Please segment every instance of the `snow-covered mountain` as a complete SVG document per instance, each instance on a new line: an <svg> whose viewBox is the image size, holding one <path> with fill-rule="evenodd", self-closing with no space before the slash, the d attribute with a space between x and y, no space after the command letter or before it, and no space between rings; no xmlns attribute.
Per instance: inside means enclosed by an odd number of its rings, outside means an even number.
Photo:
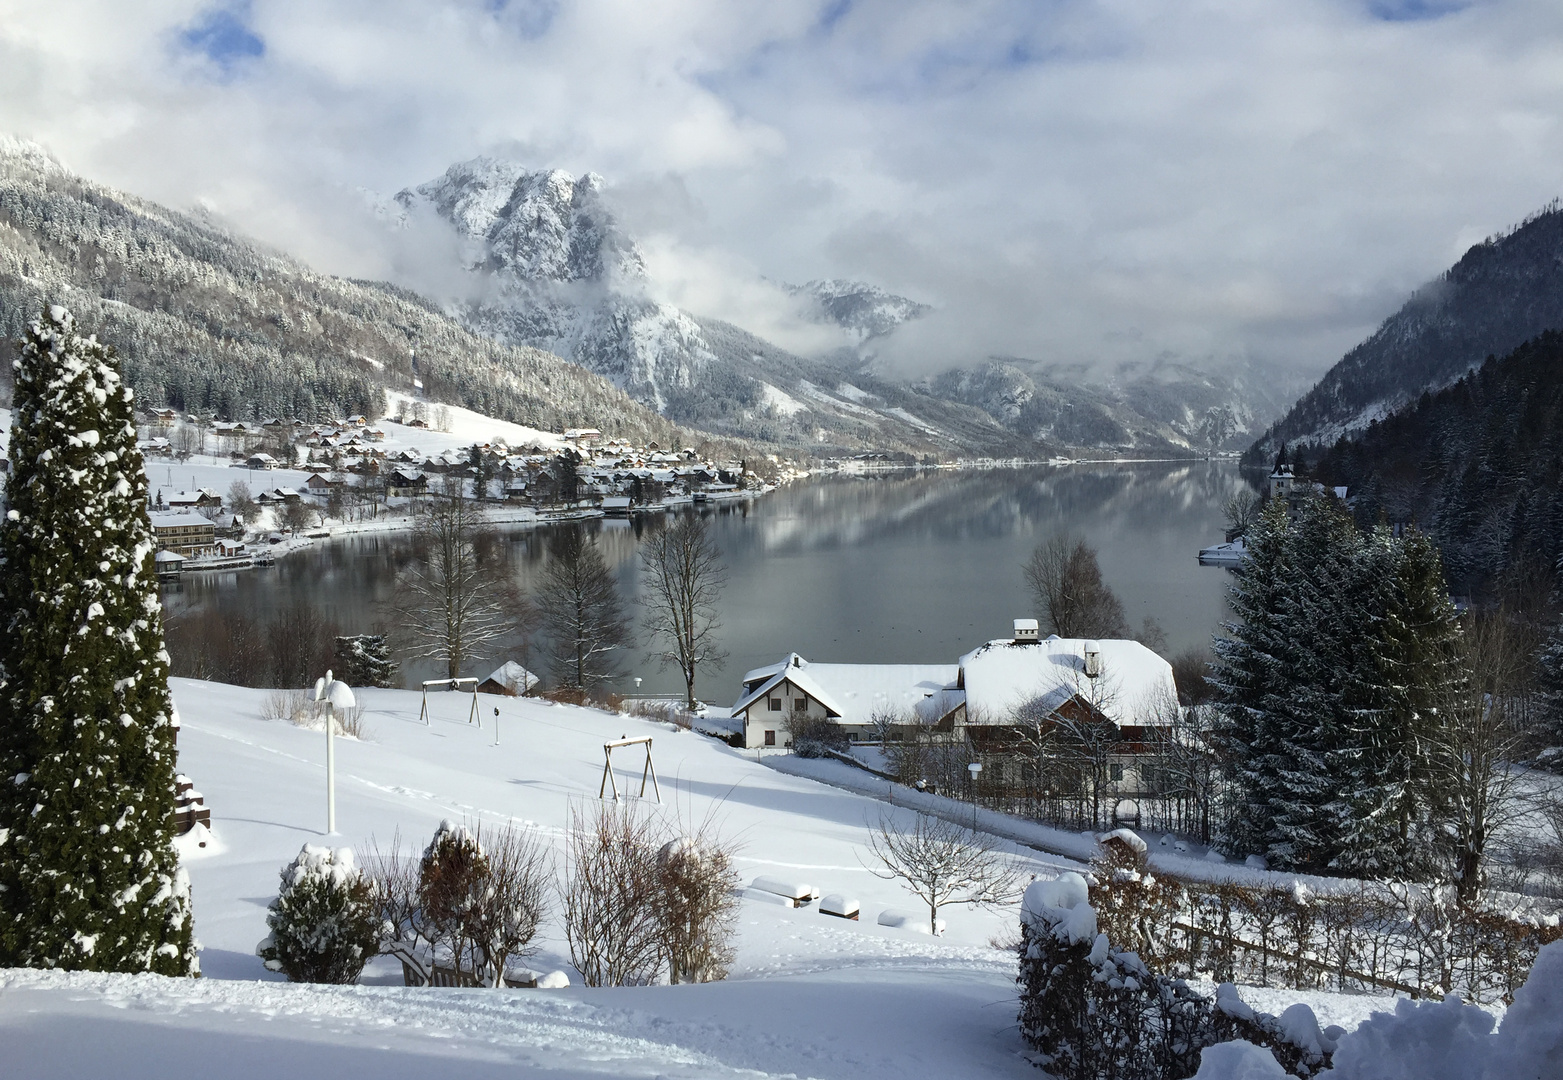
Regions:
<svg viewBox="0 0 1563 1080"><path fill-rule="evenodd" d="M1349 351L1251 449L1247 458L1255 463L1268 462L1282 443L1318 449L1330 447L1341 437L1355 434L1428 393L1452 384L1490 356L1502 356L1545 331L1563 329L1563 209L1555 200L1513 229L1471 247L1454 266L1418 290L1367 339Z"/></svg>
<svg viewBox="0 0 1563 1080"><path fill-rule="evenodd" d="M925 314L931 310L929 306L888 292L872 284L838 279L825 279L785 287L789 293L806 301L816 310L819 320L839 326L851 332L859 343L888 334L904 323Z"/></svg>
<svg viewBox="0 0 1563 1080"><path fill-rule="evenodd" d="M637 439L696 440L600 378L539 349L505 345L465 329L421 297L391 285L331 277L248 241L199 216L187 215L76 176L39 145L0 134L0 401L8 400L6 379L17 338L45 303L66 303L83 326L117 348L139 401L238 421L278 416L312 420L358 412L380 415L387 391L422 393L429 399L472 408L489 416L547 430L589 425Z"/></svg>
<svg viewBox="0 0 1563 1080"><path fill-rule="evenodd" d="M731 324L693 314L648 296L644 257L606 204L603 179L590 173L577 177L559 170L534 172L508 161L480 158L454 165L437 179L396 195L402 222L431 213L455 229L476 288L453 303L454 312L469 328L507 343L543 348L607 378L635 398L671 419L717 431L821 448L931 450L1004 445L1009 434L974 409L933 402L908 402L917 392L877 385L840 397L832 391L844 376L834 362L797 356ZM819 319L847 327L860 341L918 312L921 306L866 285L817 281L798 290L818 307Z"/></svg>
<svg viewBox="0 0 1563 1080"><path fill-rule="evenodd" d="M862 282L826 279L782 287L800 303L802 316L843 328L853 344L825 357L800 357L734 325L686 311L649 297L645 258L613 214L600 176L532 170L508 161L480 158L454 165L438 178L396 195L401 221L432 215L455 229L473 282L466 298L444 300L469 328L509 343L546 349L597 373L672 420L710 430L820 448L1035 454L1079 450L1115 453L1182 453L1226 448L1234 437L1249 438L1278 411L1271 402L1255 400L1237 380L1166 368L1105 383L1082 372L1056 372L1029 361L999 362L913 385L874 366L875 344L930 307Z"/></svg>

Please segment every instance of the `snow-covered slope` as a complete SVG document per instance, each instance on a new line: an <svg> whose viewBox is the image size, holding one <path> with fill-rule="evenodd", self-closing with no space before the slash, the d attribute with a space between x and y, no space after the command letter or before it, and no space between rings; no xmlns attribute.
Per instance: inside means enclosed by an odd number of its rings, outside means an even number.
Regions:
<svg viewBox="0 0 1563 1080"><path fill-rule="evenodd" d="M908 1076L1036 1077L1015 1028L1015 957L987 941L1012 929L1017 913L947 909L944 938L876 924L881 909L918 910L908 894L868 872L865 834L885 804L764 767L749 754L668 725L532 700L482 696L482 727L466 723L471 698L453 693L431 696L432 723L420 724L418 693L364 690L366 737L337 741L338 837L324 838L323 733L259 718L267 691L174 679L181 720L180 761L212 809L213 840L205 851L186 847L205 977L201 980L14 970L0 971L0 1049L7 1078L212 1076L304 1080L366 1074L393 1080L457 1073L465 1077L817 1077L832 1080L901 1080ZM253 955L281 867L306 843L363 846L367 840L424 843L443 818L506 822L531 831L558 854L571 804L596 797L605 739L651 734L668 816L687 823L710 817L742 847L738 866L745 879L776 874L858 897L864 914L858 923L772 905L750 892L741 903L737 966L721 984L610 989L478 990L403 988L396 965L377 960L359 987L286 985ZM1244 990L1249 1002L1272 1013L1303 997L1323 1023L1354 1027L1387 1003L1382 998ZM555 907L531 967L570 969ZM1047 877L1069 863L1016 852L1033 873ZM620 787L637 782L639 761L622 761Z"/></svg>
<svg viewBox="0 0 1563 1080"><path fill-rule="evenodd" d="M948 909L946 937L876 925L882 909L919 910L911 895L867 871L867 827L881 812L875 801L775 771L719 742L667 725L533 700L481 696L482 728L466 723L471 696L431 694L432 725L420 724L417 692L364 689L366 739L337 742L337 837L324 840L323 733L259 718L267 692L175 679L174 694L181 718L179 769L192 777L212 811L214 845L188 859L205 980L196 981L0 973L0 1044L27 1052L7 1060L6 1076L98 1075L118 1044L134 1051L113 1069L117 1076L150 1076L189 1053L181 1074L201 1064L218 1075L274 1075L280 1066L312 1080L330 1063L359 1062L341 1073L410 1076L435 1054L483 1077L500 1064L555 1075L772 1076L902 1077L927 1067L944 1074L1031 1075L1013 1027L1013 955L990 947L987 938L1006 931L1016 915ZM382 960L369 970L366 988L286 988L253 954L281 868L304 843L387 844L399 829L403 841L423 845L443 818L511 822L538 835L559 856L571 803L595 798L602 778L603 741L626 735L651 735L667 815L685 823L712 817L739 846L743 879L778 874L858 897L865 916L853 922L749 899L742 902L737 965L728 982L712 986L550 991L401 990L400 968ZM556 905L532 968L571 972ZM618 751L620 790L638 785L641 763ZM1051 873L1058 860L1026 859L1032 873ZM70 1031L98 1033L91 1039L48 1043Z"/></svg>

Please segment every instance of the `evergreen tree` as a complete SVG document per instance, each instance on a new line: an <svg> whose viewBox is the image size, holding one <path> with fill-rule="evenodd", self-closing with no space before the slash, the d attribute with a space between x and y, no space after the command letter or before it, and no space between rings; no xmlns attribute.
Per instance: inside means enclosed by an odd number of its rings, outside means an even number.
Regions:
<svg viewBox="0 0 1563 1080"><path fill-rule="evenodd" d="M1387 529L1361 535L1341 507L1326 497L1309 494L1296 499L1294 520L1278 501L1267 508L1250 537L1250 557L1231 592L1235 620L1216 644L1217 659L1212 679L1222 705L1213 735L1232 783L1222 840L1233 850L1261 852L1274 867L1318 872L1329 870L1398 877L1425 877L1437 871L1440 827L1448 819L1433 760L1440 700L1453 676L1446 660L1457 631L1437 551L1427 538L1414 530L1397 539Z"/></svg>
<svg viewBox="0 0 1563 1080"><path fill-rule="evenodd" d="M0 812L0 964L188 975L198 970L192 940L189 886L172 843L175 788L175 735L142 461L135 444L132 399L111 349L74 333L70 313L55 305L28 328L15 369L11 450L15 465L0 530L0 716Z"/></svg>
<svg viewBox="0 0 1563 1080"><path fill-rule="evenodd" d="M369 687L396 687L400 681L398 666L392 658L385 636L379 633L336 637L334 669L342 680L352 686Z"/></svg>
<svg viewBox="0 0 1563 1080"><path fill-rule="evenodd" d="M1358 589L1372 600L1372 622L1363 628L1363 648L1371 653L1371 666L1358 666L1359 683L1350 693L1351 737L1341 771L1352 778L1343 809L1344 844L1335 864L1337 869L1383 877L1426 878L1436 870L1440 843L1438 823L1447 816L1446 798L1434 780L1434 747L1438 745L1439 705L1459 673L1448 661L1454 652L1458 631L1437 548L1425 534L1413 529L1398 539L1380 527L1365 547Z"/></svg>
<svg viewBox="0 0 1563 1080"><path fill-rule="evenodd" d="M1214 640L1216 659L1208 679L1221 704L1211 736L1231 783L1221 831L1222 842L1230 851L1264 852L1270 844L1272 811L1268 798L1275 785L1274 771L1280 757L1271 715L1297 679L1298 641L1288 630L1292 615L1286 572L1289 567L1287 508L1283 500L1269 502L1247 536L1247 554L1242 573L1235 577L1229 594L1234 620L1224 625L1227 635Z"/></svg>

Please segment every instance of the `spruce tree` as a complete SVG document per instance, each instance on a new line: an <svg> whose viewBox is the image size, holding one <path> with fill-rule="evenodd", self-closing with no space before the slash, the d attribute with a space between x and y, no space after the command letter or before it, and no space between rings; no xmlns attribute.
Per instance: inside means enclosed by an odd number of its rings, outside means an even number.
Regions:
<svg viewBox="0 0 1563 1080"><path fill-rule="evenodd" d="M1434 778L1434 749L1438 744L1438 708L1460 670L1449 663L1459 632L1437 549L1427 536L1414 528L1398 539L1381 526L1364 547L1358 590L1372 605L1361 643L1371 663L1356 665L1348 706L1352 722L1350 746L1340 771L1350 779L1342 809L1343 844L1334 868L1379 877L1425 879L1436 872L1441 840L1439 824L1447 818L1446 801Z"/></svg>
<svg viewBox="0 0 1563 1080"><path fill-rule="evenodd" d="M175 734L142 461L135 445L132 399L111 349L75 334L68 311L55 305L27 329L15 370L11 453L14 463L0 529L0 791L0 965L190 975L196 971L188 882L172 843L175 788Z"/></svg>
<svg viewBox="0 0 1563 1080"><path fill-rule="evenodd" d="M1247 536L1247 558L1229 593L1234 620L1224 625L1226 636L1215 639L1216 660L1209 680L1222 703L1212 735L1230 784L1221 835L1223 845L1234 852L1267 851L1272 836L1269 794L1275 786L1280 749L1276 739L1275 711L1297 680L1298 642L1290 632L1292 605L1287 577L1289 568L1287 507L1277 499L1266 506Z"/></svg>

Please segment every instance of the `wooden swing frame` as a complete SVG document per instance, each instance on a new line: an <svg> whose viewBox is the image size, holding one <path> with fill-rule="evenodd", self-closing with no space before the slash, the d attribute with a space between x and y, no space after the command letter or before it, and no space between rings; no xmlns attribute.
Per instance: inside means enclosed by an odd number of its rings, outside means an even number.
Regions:
<svg viewBox="0 0 1563 1080"><path fill-rule="evenodd" d="M640 744L644 744L646 748L645 762L643 770L639 797L644 798L648 776L651 783L658 803L661 804L660 791L652 757L652 737L644 736L611 741L604 744L605 762L603 777L599 791L599 799L604 798L606 792L611 784L614 801L619 800L620 794L611 767L611 754L613 749Z"/></svg>
<svg viewBox="0 0 1563 1080"><path fill-rule="evenodd" d="M422 704L419 718L427 726L431 726L431 720L428 709L428 693L431 688L447 690L460 690L462 686L470 684L473 701L468 720L469 724L476 723L481 729L481 717L478 709L477 694L477 686L480 680L474 677L428 680L422 682Z"/></svg>

